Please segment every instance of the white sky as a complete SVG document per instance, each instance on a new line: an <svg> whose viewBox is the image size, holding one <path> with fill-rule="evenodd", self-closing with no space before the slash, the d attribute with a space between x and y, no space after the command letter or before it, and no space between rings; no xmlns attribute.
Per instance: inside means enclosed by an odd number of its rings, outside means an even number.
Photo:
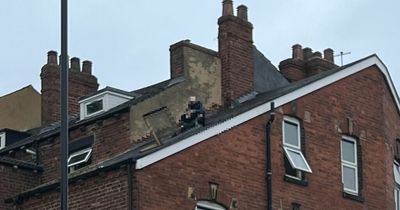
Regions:
<svg viewBox="0 0 400 210"><path fill-rule="evenodd" d="M69 0L69 57L78 57L82 60L88 59L93 62L93 72L97 77L101 87L110 86L126 90L133 90L159 82L169 78L169 45L184 39L190 39L193 43L217 50L217 20L221 13L221 0L171 0L167 1L131 0ZM266 1L262 0L235 0L234 5L244 4L249 7L249 20L254 24L254 44L276 66L283 60L291 56L291 46L296 43L320 51L330 47L337 53L341 51L352 53L344 58L345 64L375 53L381 58L388 68L395 85L400 92L400 62L398 62L400 49L400 0L337 0L333 1L305 0ZM60 0L1 0L0 13L0 96L11 92L31 84L40 92L40 69L46 62L48 50L60 51ZM340 65L340 59L336 57L336 63Z"/></svg>

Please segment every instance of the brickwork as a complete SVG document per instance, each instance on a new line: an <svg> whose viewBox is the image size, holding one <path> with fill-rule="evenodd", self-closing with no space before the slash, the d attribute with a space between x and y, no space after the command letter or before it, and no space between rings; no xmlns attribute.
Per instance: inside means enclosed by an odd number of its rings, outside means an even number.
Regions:
<svg viewBox="0 0 400 210"><path fill-rule="evenodd" d="M125 166L111 171L99 174L95 177L72 183L69 188L69 210L126 210L128 201L127 196L127 170ZM18 205L18 209L25 210L56 210L60 209L59 194L57 191L52 190L29 198L22 205Z"/></svg>
<svg viewBox="0 0 400 210"><path fill-rule="evenodd" d="M311 48L306 48L302 49L302 45L296 44L292 48L292 57L288 59L281 61L279 65L280 72L291 82L297 81L333 68L338 67L334 62L333 50L329 48L324 50L324 56L322 59L322 54L318 51L313 53Z"/></svg>
<svg viewBox="0 0 400 210"><path fill-rule="evenodd" d="M41 71L42 91L41 101L42 107L42 126L45 126L60 120L60 67L57 61L57 53L51 50L48 54L48 63L43 66ZM91 74L91 69L87 69L87 64L82 72L79 67L80 67L79 59L75 58L71 62L71 68L69 71L69 97L68 101L69 105L69 115L74 115L79 113L79 106L78 102L79 98L97 91L98 87L97 78Z"/></svg>
<svg viewBox="0 0 400 210"><path fill-rule="evenodd" d="M92 146L92 151L91 160L93 164L106 160L127 150L132 146L129 135L129 113L124 113L115 117L111 117L101 121L95 122L82 128L73 130L70 134L70 143L88 136L94 136L94 142ZM59 137L54 137L44 142L40 146L40 163L44 166L44 170L42 179L42 183L46 183L59 177L59 166L60 162L59 157L60 150Z"/></svg>
<svg viewBox="0 0 400 210"><path fill-rule="evenodd" d="M374 66L361 72L302 98L279 109L277 117L274 123L272 139L273 151L273 209L292 209L292 202L301 203L301 208L314 210L329 209L355 210L360 209L394 209L393 193L394 187L392 173L393 154L390 147L386 145L384 127L385 117L390 117L392 125L400 125L399 115L383 116L383 108L389 108L387 112L394 112L395 108L391 105L383 105L389 93L384 91L385 83L381 74ZM221 191L221 200L216 200L228 207L232 198L238 198L239 209L265 209L265 172L264 127L268 116L264 115L251 120L224 133L145 168L137 172L139 200L139 209L143 210L162 209L173 209L178 206L183 209L192 209L195 205L195 201L187 197L188 188L193 187L200 190L208 187L208 182L215 182L219 184ZM302 186L284 181L284 153L282 147L282 118L284 114L295 115L304 120L305 140L305 154L314 173L306 175L308 186ZM341 136L351 134L359 137L362 150L362 176L363 182L362 191L363 203L343 196L343 191L341 181L341 169L340 146ZM349 117L354 123L354 130L350 130L346 123ZM391 136L400 136L400 132L397 128L391 131ZM203 194L202 198L208 198Z"/></svg>
<svg viewBox="0 0 400 210"><path fill-rule="evenodd" d="M7 166L0 164L0 209L5 210L10 210L14 209L12 205L4 203L4 199L6 199L16 195L23 191L24 191L38 185L40 180L38 174L28 170L22 169L17 169L10 166Z"/></svg>
<svg viewBox="0 0 400 210"><path fill-rule="evenodd" d="M184 42L190 42L188 41L183 41L175 44L170 47L170 71L171 79L174 78L185 75L184 74Z"/></svg>
<svg viewBox="0 0 400 210"><path fill-rule="evenodd" d="M224 105L228 106L237 98L251 92L253 89L253 71L254 67L253 60L253 53L252 24L245 19L231 15L224 15L218 19L219 31L218 37L219 41L219 56L221 60L222 72L222 76L221 80L222 84L222 96ZM247 17L247 10L242 9L241 15ZM229 2L228 0L223 2Z"/></svg>

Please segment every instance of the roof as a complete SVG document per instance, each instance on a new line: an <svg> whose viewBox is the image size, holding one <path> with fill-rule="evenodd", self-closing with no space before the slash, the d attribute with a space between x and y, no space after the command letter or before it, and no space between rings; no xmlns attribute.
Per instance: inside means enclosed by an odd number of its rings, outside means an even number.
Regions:
<svg viewBox="0 0 400 210"><path fill-rule="evenodd" d="M253 48L254 66L254 89L255 91L260 93L268 91L286 86L290 84L287 80L269 60L254 46Z"/></svg>
<svg viewBox="0 0 400 210"><path fill-rule="evenodd" d="M132 106L156 95L164 90L169 88L184 81L185 81L184 77L179 77L172 79L163 81L159 83L140 89L133 91L139 97L134 98L111 109L103 113L84 120L79 120L79 116L72 117L69 123L69 129L72 130L80 126L92 123L97 121L108 117L116 113L126 111ZM43 140L52 136L57 135L60 131L60 122L57 122L45 127L36 128L29 131L33 135L27 138L9 146L0 150L0 155L8 153L8 152L19 148L26 145L33 144L34 142Z"/></svg>
<svg viewBox="0 0 400 210"><path fill-rule="evenodd" d="M352 75L374 65L382 72L394 99L398 111L400 114L400 106L399 99L387 69L380 59L376 55L372 55L342 67L335 68L296 82L288 84L287 86L279 88L262 93L251 99L239 104L232 109L222 109L208 117L206 127L199 126L192 129L179 135L161 139L162 145L145 150L143 149L149 147L155 141L149 141L140 143L134 146L123 153L112 158L88 167L87 169L79 170L70 177L71 181L76 180L83 176L90 176L99 171L114 167L122 164L135 162L137 171L161 160L211 138L221 133L256 117L271 111L271 103L274 102L276 107L278 107L325 87L342 79ZM138 102L154 95L174 84L176 81L169 80L135 91L142 95L137 99L119 106L124 107L133 105ZM58 188L59 182L55 180L24 192L11 200L21 197L28 197L36 193ZM183 81L182 79L177 81Z"/></svg>
<svg viewBox="0 0 400 210"><path fill-rule="evenodd" d="M114 87L106 86L106 87L91 94L87 95L84 96L79 98L80 101L86 99L100 94L106 92L111 92L116 93L127 96L135 98L141 96L134 91L132 91L130 92L115 88Z"/></svg>
<svg viewBox="0 0 400 210"><path fill-rule="evenodd" d="M0 96L0 100L5 97L10 96L8 95L12 95L18 92L24 91L29 89L36 93L37 95L41 95L40 94L32 85L27 85L29 86L26 86L22 88L7 94L2 96Z"/></svg>
<svg viewBox="0 0 400 210"><path fill-rule="evenodd" d="M385 78L394 100L398 113L400 113L400 107L399 98L393 84L386 66L382 62L377 55L372 55L342 67L336 68L293 83L285 87L276 89L256 96L255 98L237 106L235 109L227 110L223 110L212 118L207 120L210 122L206 127L199 127L179 136L164 140L162 145L145 153L140 153L140 150L146 145L139 145L129 152L122 155L114 161L130 158L136 160L136 169L141 169L167 157L206 140L227 130L243 123L251 119L271 111L271 103L274 102L276 107L278 107L325 87L335 82L359 72L371 66L376 65Z"/></svg>
<svg viewBox="0 0 400 210"><path fill-rule="evenodd" d="M34 171L41 172L43 171L43 167L30 162L19 160L13 158L5 157L0 157L0 163L7 165L24 169L26 169Z"/></svg>

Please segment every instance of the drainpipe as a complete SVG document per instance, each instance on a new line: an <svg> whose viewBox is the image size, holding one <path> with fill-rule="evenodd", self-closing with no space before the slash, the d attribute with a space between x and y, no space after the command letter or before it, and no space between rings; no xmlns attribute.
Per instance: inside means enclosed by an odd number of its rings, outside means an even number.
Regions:
<svg viewBox="0 0 400 210"><path fill-rule="evenodd" d="M267 210L272 210L272 176L271 157L271 134L272 124L275 118L275 111L274 102L271 102L271 110L270 117L266 125L266 171L267 191Z"/></svg>
<svg viewBox="0 0 400 210"><path fill-rule="evenodd" d="M128 190L127 194L128 198L127 201L128 199L128 210L133 210L133 206L132 201L133 201L132 194L133 196L132 189L133 189L132 182L133 175L132 172L132 162L130 159L127 164L128 176L127 185L128 183Z"/></svg>

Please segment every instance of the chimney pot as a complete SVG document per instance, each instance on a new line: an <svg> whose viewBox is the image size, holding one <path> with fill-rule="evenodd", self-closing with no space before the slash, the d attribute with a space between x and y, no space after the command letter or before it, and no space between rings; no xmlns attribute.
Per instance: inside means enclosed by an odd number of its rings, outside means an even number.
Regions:
<svg viewBox="0 0 400 210"><path fill-rule="evenodd" d="M304 58L303 50L301 45L300 44L296 44L292 46L292 58L295 59L303 60Z"/></svg>
<svg viewBox="0 0 400 210"><path fill-rule="evenodd" d="M304 60L307 60L311 58L312 56L312 49L307 47L303 49L303 52Z"/></svg>
<svg viewBox="0 0 400 210"><path fill-rule="evenodd" d="M330 48L328 48L324 50L324 59L333 63L334 63L334 51Z"/></svg>
<svg viewBox="0 0 400 210"><path fill-rule="evenodd" d="M74 71L78 71L82 70L80 68L80 59L76 57L72 57L74 58L71 58L70 63L71 61L71 70Z"/></svg>
<svg viewBox="0 0 400 210"><path fill-rule="evenodd" d="M248 21L248 9L245 5L241 5L237 7L237 16L241 19L247 21Z"/></svg>
<svg viewBox="0 0 400 210"><path fill-rule="evenodd" d="M223 7L222 16L234 15L233 14L233 1L231 0L223 0Z"/></svg>
<svg viewBox="0 0 400 210"><path fill-rule="evenodd" d="M56 65L58 64L57 53L56 51L48 51L47 56L48 54L47 64L56 64Z"/></svg>
<svg viewBox="0 0 400 210"><path fill-rule="evenodd" d="M317 51L313 53L313 57L323 58L322 57L322 56L321 52Z"/></svg>
<svg viewBox="0 0 400 210"><path fill-rule="evenodd" d="M84 60L86 61L83 61L82 72L86 73L91 75L92 73L92 62L88 60Z"/></svg>

